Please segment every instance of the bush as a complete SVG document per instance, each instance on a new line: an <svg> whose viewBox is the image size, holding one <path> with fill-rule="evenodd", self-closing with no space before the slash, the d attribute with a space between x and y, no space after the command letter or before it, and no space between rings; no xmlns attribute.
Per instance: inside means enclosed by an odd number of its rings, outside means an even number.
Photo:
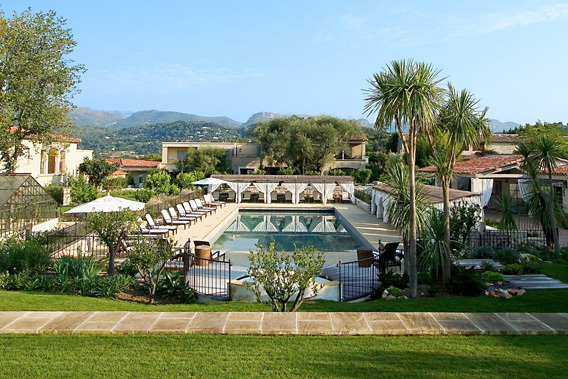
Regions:
<svg viewBox="0 0 568 379"><path fill-rule="evenodd" d="M51 183L44 187L45 191L49 193L60 206L63 202L63 186L60 184L56 184L58 183L51 182Z"/></svg>
<svg viewBox="0 0 568 379"><path fill-rule="evenodd" d="M165 297L178 299L180 302L185 304L194 302L196 298L196 295L193 289L188 287L184 280L184 276L182 272L175 273L167 272L162 276L158 285L157 291Z"/></svg>
<svg viewBox="0 0 568 379"><path fill-rule="evenodd" d="M99 193L96 187L92 185L88 184L84 176L81 175L77 178L71 180L71 198L74 203L78 203L80 204L92 201L96 199Z"/></svg>
<svg viewBox="0 0 568 379"><path fill-rule="evenodd" d="M295 170L293 168L289 167L282 169L278 171L278 175L293 175L295 174Z"/></svg>
<svg viewBox="0 0 568 379"><path fill-rule="evenodd" d="M104 179L103 178L102 184L103 188L108 189L106 190L113 189L122 189L128 186L128 179L125 177L108 177Z"/></svg>
<svg viewBox="0 0 568 379"><path fill-rule="evenodd" d="M372 203L371 202L371 197L366 191L360 190L355 190L355 194L354 194L356 198L368 204Z"/></svg>
<svg viewBox="0 0 568 379"><path fill-rule="evenodd" d="M507 264L504 269L503 271L505 274L514 275L522 275L524 271L524 268L522 264L517 263L513 263L511 264Z"/></svg>
<svg viewBox="0 0 568 379"><path fill-rule="evenodd" d="M128 287L135 283L135 279L128 275L121 274L117 275L104 277L97 277L94 281L94 290L90 292L89 296L108 298L115 298L117 294L123 291Z"/></svg>
<svg viewBox="0 0 568 379"><path fill-rule="evenodd" d="M154 196L154 193L152 189L147 188L143 188L135 192L135 199L138 201L146 203Z"/></svg>
<svg viewBox="0 0 568 379"><path fill-rule="evenodd" d="M404 292L400 289L394 286L389 286L387 289L386 287L387 295L393 296L397 298L402 297L404 297Z"/></svg>
<svg viewBox="0 0 568 379"><path fill-rule="evenodd" d="M345 176L346 174L344 170L340 169L331 169L333 170L329 170L329 173L328 171L327 175L334 176Z"/></svg>
<svg viewBox="0 0 568 379"><path fill-rule="evenodd" d="M392 271L388 271L379 275L379 280L381 283L381 289L383 290L391 286L393 286L397 288L404 289L408 288L409 282L409 276L407 272L405 272L402 274L396 273Z"/></svg>
<svg viewBox="0 0 568 379"><path fill-rule="evenodd" d="M430 272L419 272L417 275L417 283L420 284L433 285L434 283L434 279Z"/></svg>
<svg viewBox="0 0 568 379"><path fill-rule="evenodd" d="M134 265L130 259L126 258L116 269L117 274L122 274L134 277L138 274L138 270L136 266Z"/></svg>
<svg viewBox="0 0 568 379"><path fill-rule="evenodd" d="M490 283L495 284L500 283L504 283L505 281L503 274L495 272L487 271L481 275L482 282L486 283Z"/></svg>
<svg viewBox="0 0 568 379"><path fill-rule="evenodd" d="M148 173L144 182L144 188L152 190L154 194L159 194L178 195L180 191L177 185L171 184L171 176L167 171L163 170L149 169Z"/></svg>
<svg viewBox="0 0 568 379"><path fill-rule="evenodd" d="M372 171L369 169L358 169L353 172L352 175L356 183L359 183L365 185L369 183L371 177Z"/></svg>
<svg viewBox="0 0 568 379"><path fill-rule="evenodd" d="M474 249L470 252L469 257L471 259L495 259L497 255L497 254L494 249L489 246L481 246Z"/></svg>
<svg viewBox="0 0 568 379"><path fill-rule="evenodd" d="M501 263L505 264L509 264L518 263L519 261L519 257L520 255L518 251L512 248L503 248L497 252L496 259L500 261Z"/></svg>
<svg viewBox="0 0 568 379"><path fill-rule="evenodd" d="M179 173L176 177L176 181L178 186L183 189L193 189L194 187L193 182L206 178L203 172L197 171L196 172L183 173L183 172Z"/></svg>
<svg viewBox="0 0 568 379"><path fill-rule="evenodd" d="M56 261L54 265L54 269L57 276L64 278L75 278L89 280L98 276L102 269L102 265L100 261L98 261L91 257L63 257Z"/></svg>
<svg viewBox="0 0 568 379"><path fill-rule="evenodd" d="M41 245L37 239L31 237L21 240L15 237L11 237L5 241L0 245L0 272L8 272L9 274L26 273L38 274L46 270L52 262L48 251L45 247Z"/></svg>
<svg viewBox="0 0 568 379"><path fill-rule="evenodd" d="M467 269L459 265L457 266L453 266L452 271L452 276L444 282L449 293L460 296L479 296L484 294L485 286L480 275L475 272L473 268Z"/></svg>

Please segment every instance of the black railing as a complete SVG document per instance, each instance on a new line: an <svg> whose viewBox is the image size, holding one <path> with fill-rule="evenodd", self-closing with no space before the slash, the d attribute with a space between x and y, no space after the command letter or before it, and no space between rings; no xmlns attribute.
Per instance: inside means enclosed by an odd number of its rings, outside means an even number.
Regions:
<svg viewBox="0 0 568 379"><path fill-rule="evenodd" d="M513 248L525 245L529 245L542 247L546 245L546 239L542 230L513 230L509 231L497 230L487 230L483 232L476 232L471 234L467 242L467 246L470 251L482 246L488 246L494 249L499 249L508 247Z"/></svg>
<svg viewBox="0 0 568 379"><path fill-rule="evenodd" d="M230 293L229 286L231 279L231 270L232 262L230 261L200 258L190 252L184 256L184 270L187 285L191 288L198 294L203 295L221 300L230 300Z"/></svg>
<svg viewBox="0 0 568 379"><path fill-rule="evenodd" d="M369 295L372 289L379 286L377 265L378 267L378 260L372 257L365 259L345 263L339 262L337 265L337 279L340 284L339 296L341 301L347 301L357 299ZM326 276L330 279L330 274Z"/></svg>

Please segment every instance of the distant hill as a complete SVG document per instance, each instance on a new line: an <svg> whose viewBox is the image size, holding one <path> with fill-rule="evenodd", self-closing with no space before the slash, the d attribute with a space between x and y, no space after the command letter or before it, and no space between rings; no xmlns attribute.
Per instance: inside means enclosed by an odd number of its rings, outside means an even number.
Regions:
<svg viewBox="0 0 568 379"><path fill-rule="evenodd" d="M104 127L110 124L116 123L118 121L126 118L127 116L120 112L112 112L95 110L87 108L81 108L79 107L70 112L69 115L74 121L76 125L91 126L95 126Z"/></svg>
<svg viewBox="0 0 568 379"><path fill-rule="evenodd" d="M238 127L241 123L224 116L220 117L207 117L184 113L176 112L151 110L149 111L141 111L133 113L130 117L121 119L108 126L114 128L127 127L131 127L162 123L169 123L179 121L193 121L210 122L231 127Z"/></svg>
<svg viewBox="0 0 568 379"><path fill-rule="evenodd" d="M266 121L270 121L274 119L285 117L290 117L290 115L286 115L269 112L258 112L249 117L249 118L245 123L241 124L241 127L244 127L252 125L258 122ZM369 123L369 121L365 119L358 119L357 121L364 127L368 128L373 127L373 124ZM308 118L314 116L306 115L294 115L301 118Z"/></svg>
<svg viewBox="0 0 568 379"><path fill-rule="evenodd" d="M82 139L78 148L94 150L94 155L100 157L123 156L137 157L149 154L161 154L161 143L165 141L220 142L227 142L236 141L244 137L245 130L241 128L230 127L209 122L197 121L178 121L171 123L163 123L124 128L91 127L87 126L73 126L72 135Z"/></svg>
<svg viewBox="0 0 568 379"><path fill-rule="evenodd" d="M493 133L499 133L504 131L508 131L508 130L517 128L520 124L514 122L508 121L510 122L502 122L498 120L493 119L489 119L490 128Z"/></svg>

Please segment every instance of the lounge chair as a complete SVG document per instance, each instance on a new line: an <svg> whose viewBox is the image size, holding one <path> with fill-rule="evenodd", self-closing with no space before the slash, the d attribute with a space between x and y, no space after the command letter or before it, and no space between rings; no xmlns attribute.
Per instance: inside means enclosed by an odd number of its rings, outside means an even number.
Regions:
<svg viewBox="0 0 568 379"><path fill-rule="evenodd" d="M196 217L190 216L182 216L178 214L174 208L175 207L169 207L168 210L169 213L172 219L172 220L185 221L189 221L190 223L191 226L191 222L196 222Z"/></svg>
<svg viewBox="0 0 568 379"><path fill-rule="evenodd" d="M381 273L385 272L387 267L397 267L400 269L402 265L401 259L397 255L397 250L400 243L398 242L394 242L383 245L379 242L378 265Z"/></svg>
<svg viewBox="0 0 568 379"><path fill-rule="evenodd" d="M145 228L144 226L140 225L139 229L140 233L135 235L152 236L162 236L168 234L171 230L163 228Z"/></svg>
<svg viewBox="0 0 568 379"><path fill-rule="evenodd" d="M190 221L188 220L173 220L170 215L166 209L161 209L161 214L165 224L173 226L178 226L183 225L185 230L190 223Z"/></svg>
<svg viewBox="0 0 568 379"><path fill-rule="evenodd" d="M192 212L202 213L203 214L207 216L208 215L211 213L212 213L212 211L204 209L200 209L197 205L195 201L196 200L190 200L189 203L192 210Z"/></svg>
<svg viewBox="0 0 568 379"><path fill-rule="evenodd" d="M194 219L196 223L198 219L200 220L202 219L202 215L200 214L194 214L186 212L186 211L182 204L177 204L176 207L177 212L180 216L185 217L194 218Z"/></svg>
<svg viewBox="0 0 568 379"><path fill-rule="evenodd" d="M211 251L211 260L213 260L220 261L220 260L224 261L225 259L226 252L217 250L218 251ZM195 247L200 246L207 246L211 247L210 242L205 240L194 240L194 245Z"/></svg>
<svg viewBox="0 0 568 379"><path fill-rule="evenodd" d="M211 212L216 213L216 208L214 207L208 207L204 206L200 199L196 199L192 200L194 201L198 208L198 210L205 210Z"/></svg>
<svg viewBox="0 0 568 379"><path fill-rule="evenodd" d="M165 229L172 232L173 234L177 233L177 226L166 225L162 225L158 226L155 222L150 214L146 214L145 216L147 223L148 229L152 230L156 229L160 229L161 230Z"/></svg>
<svg viewBox="0 0 568 379"><path fill-rule="evenodd" d="M226 205L226 202L220 201L215 201L212 194L208 194L204 195L204 200L207 205L211 207L211 206L222 207Z"/></svg>
<svg viewBox="0 0 568 379"><path fill-rule="evenodd" d="M202 218L202 216L207 216L208 212L206 211L198 211L196 207L193 207L190 203L186 201L187 202L183 202L183 206L185 211L186 211L186 214L189 214L193 216L198 216L199 214Z"/></svg>

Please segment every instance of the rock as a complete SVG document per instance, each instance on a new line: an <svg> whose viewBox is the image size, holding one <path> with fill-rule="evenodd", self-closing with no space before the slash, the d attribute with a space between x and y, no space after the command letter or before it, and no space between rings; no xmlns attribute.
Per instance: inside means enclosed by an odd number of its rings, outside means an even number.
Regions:
<svg viewBox="0 0 568 379"><path fill-rule="evenodd" d="M386 300L396 300L396 297L392 295L387 295L386 298Z"/></svg>

